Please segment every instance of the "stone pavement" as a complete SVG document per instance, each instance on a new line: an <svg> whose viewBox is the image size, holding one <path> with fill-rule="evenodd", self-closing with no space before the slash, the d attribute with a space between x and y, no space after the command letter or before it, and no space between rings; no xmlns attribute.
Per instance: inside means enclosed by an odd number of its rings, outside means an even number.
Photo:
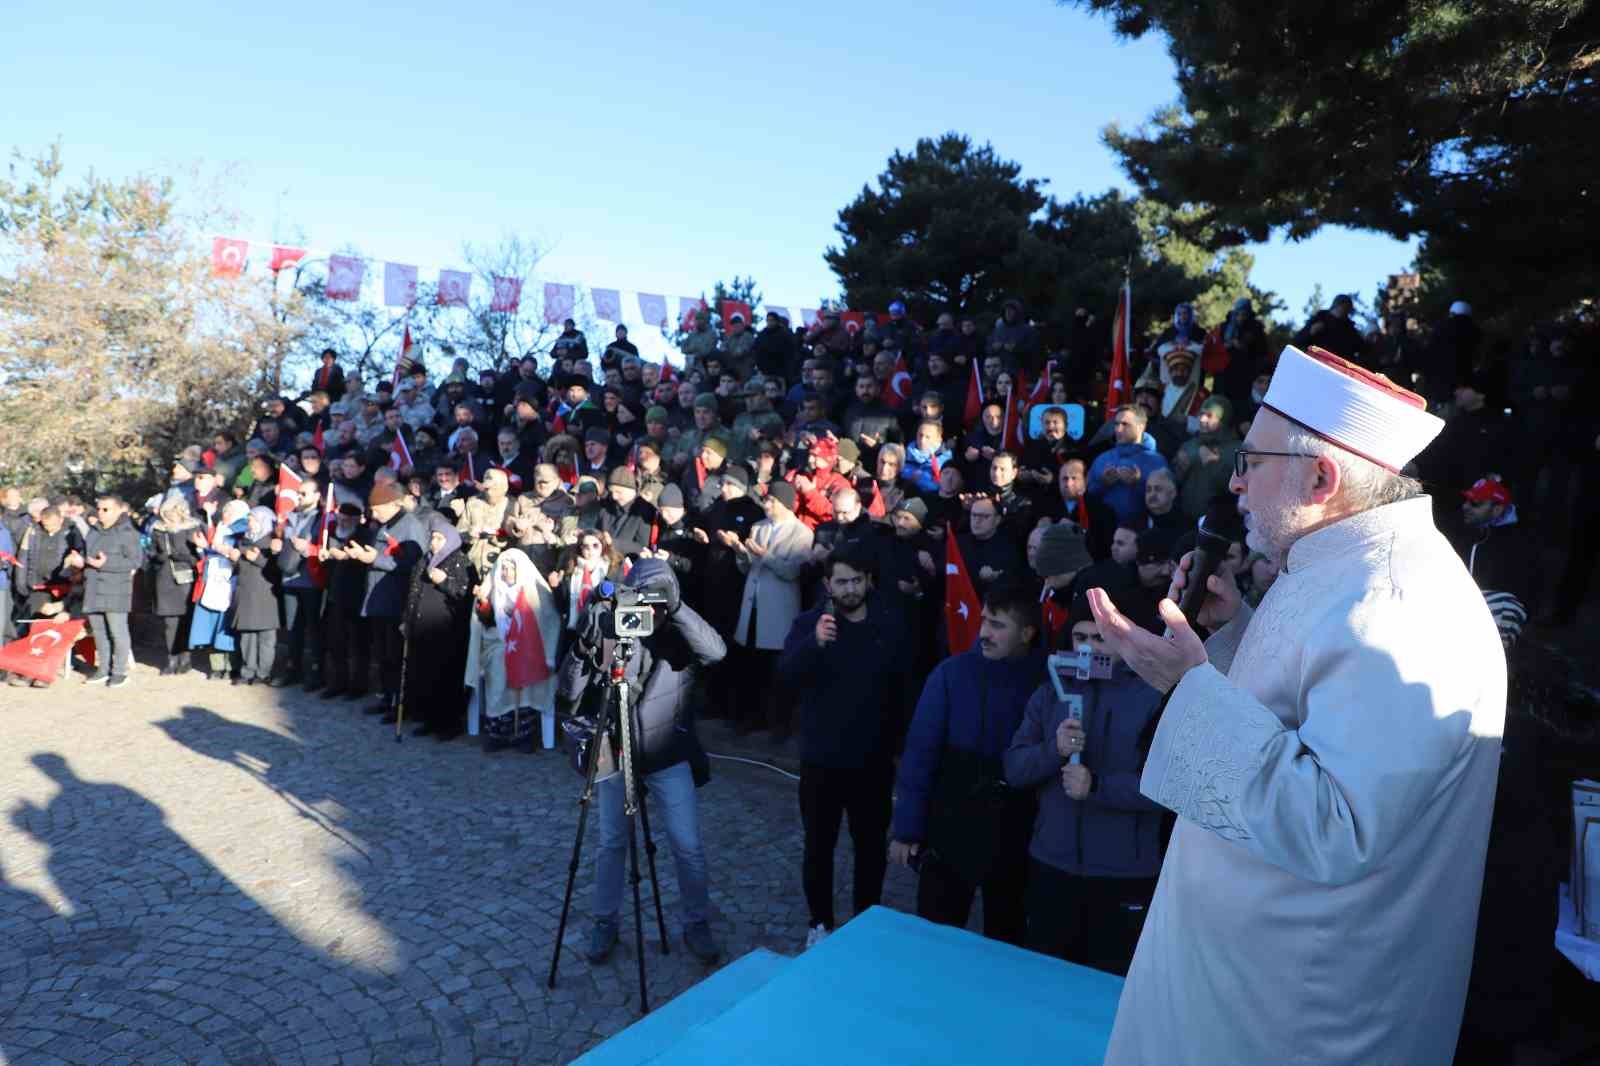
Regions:
<svg viewBox="0 0 1600 1066"><path fill-rule="evenodd" d="M587 936L593 818L556 990L545 983L577 817L578 780L561 755L483 754L473 741L393 740L393 732L347 704L187 677L163 678L141 665L123 690L86 687L71 677L50 691L0 688L0 1064L209 1063L563 1063L638 1017L631 917L614 959L596 968L576 956ZM713 928L729 961L758 946L793 954L804 941L806 914L799 882L800 827L793 783L769 770L717 761L712 782L698 793L712 876ZM663 838L659 858L673 954L661 956L652 919L645 927L652 1002L657 1006L711 972L682 950L671 852ZM886 886L886 902L909 910L915 889L911 873L895 867ZM839 848L839 913L848 914L848 837Z"/></svg>

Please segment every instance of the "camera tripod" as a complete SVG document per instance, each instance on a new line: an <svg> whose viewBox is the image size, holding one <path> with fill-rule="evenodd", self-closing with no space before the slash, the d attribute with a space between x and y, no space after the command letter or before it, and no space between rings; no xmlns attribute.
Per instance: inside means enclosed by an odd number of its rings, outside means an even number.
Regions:
<svg viewBox="0 0 1600 1066"><path fill-rule="evenodd" d="M605 723L614 703L619 753L618 758L624 796L624 816L628 822L628 839L641 1015L649 1012L645 956L638 838L642 835L648 866L663 956L670 953L656 865L656 846L650 831L648 814L635 766L635 722L624 675L635 645L627 637L614 642L605 707L588 748L584 787L579 798L580 812L547 985L554 988L580 860L586 824L597 781L603 750L609 745Z"/></svg>

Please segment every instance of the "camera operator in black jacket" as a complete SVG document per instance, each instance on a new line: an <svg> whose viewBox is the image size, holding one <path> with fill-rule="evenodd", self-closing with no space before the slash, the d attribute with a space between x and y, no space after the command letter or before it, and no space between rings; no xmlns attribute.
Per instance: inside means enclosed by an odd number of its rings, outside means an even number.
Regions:
<svg viewBox="0 0 1600 1066"><path fill-rule="evenodd" d="M685 945L701 961L713 962L721 953L710 932L707 862L700 836L694 788L707 777L706 759L696 736L689 702L698 670L720 661L726 653L725 641L691 608L682 604L678 582L667 560L644 557L633 567L624 583L627 588L661 593L667 602L654 606L654 633L637 643L625 671L634 721L635 753L644 793L656 798L656 825L664 827L675 858L683 911ZM616 774L599 783L600 827L595 869L594 923L587 958L597 964L609 957L617 942L628 828L621 777ZM611 698L607 677L616 641L602 638L597 616L611 609L603 600L591 607L591 624L559 665L560 694L566 701L595 700L590 712L606 711L598 702Z"/></svg>

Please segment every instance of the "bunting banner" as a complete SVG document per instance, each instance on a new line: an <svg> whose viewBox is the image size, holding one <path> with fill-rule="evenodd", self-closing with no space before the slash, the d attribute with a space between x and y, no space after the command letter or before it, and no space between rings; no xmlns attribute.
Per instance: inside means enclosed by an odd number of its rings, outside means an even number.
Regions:
<svg viewBox="0 0 1600 1066"><path fill-rule="evenodd" d="M339 255L329 256L327 281L325 287L326 294L330 299L347 300L354 300L358 297L365 271L365 261L358 257Z"/></svg>
<svg viewBox="0 0 1600 1066"><path fill-rule="evenodd" d="M493 276L493 290L490 309L492 313L516 313L520 305L520 297L523 281L519 278L497 276Z"/></svg>
<svg viewBox="0 0 1600 1066"><path fill-rule="evenodd" d="M392 307L411 307L416 301L418 269L415 265L385 262L384 285L385 305Z"/></svg>
<svg viewBox="0 0 1600 1066"><path fill-rule="evenodd" d="M640 292L637 297L642 320L649 325L665 328L668 322L668 312L666 299L663 295Z"/></svg>
<svg viewBox="0 0 1600 1066"><path fill-rule="evenodd" d="M622 322L620 291L615 289L591 288L591 294L595 317L602 321L618 323Z"/></svg>
<svg viewBox="0 0 1600 1066"><path fill-rule="evenodd" d="M572 316L575 302L574 285L548 282L544 286L544 318L547 323L559 325Z"/></svg>
<svg viewBox="0 0 1600 1066"><path fill-rule="evenodd" d="M306 249L278 245L274 245L268 268L275 274L284 268L300 261L306 257Z"/></svg>
<svg viewBox="0 0 1600 1066"><path fill-rule="evenodd" d="M469 307L468 300L473 276L468 272L452 270L440 270L435 303L440 306Z"/></svg>
<svg viewBox="0 0 1600 1066"><path fill-rule="evenodd" d="M212 276L236 278L243 272L248 252L248 242L238 239L219 237L213 241L212 260Z"/></svg>

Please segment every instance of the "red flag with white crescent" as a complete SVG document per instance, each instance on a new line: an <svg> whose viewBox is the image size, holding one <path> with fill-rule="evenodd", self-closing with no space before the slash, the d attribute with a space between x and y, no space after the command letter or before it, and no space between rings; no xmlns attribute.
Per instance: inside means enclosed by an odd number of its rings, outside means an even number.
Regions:
<svg viewBox="0 0 1600 1066"><path fill-rule="evenodd" d="M1105 413L1108 421L1112 419L1117 408L1127 403L1131 395L1132 383L1130 379L1131 335L1131 282L1126 282L1119 296L1119 301L1113 324L1113 355L1107 393Z"/></svg>
<svg viewBox="0 0 1600 1066"><path fill-rule="evenodd" d="M911 378L904 354L902 352L898 357L884 393L883 400L886 406L894 410L900 410L910 403L911 393Z"/></svg>
<svg viewBox="0 0 1600 1066"><path fill-rule="evenodd" d="M404 438L403 433L397 432L390 446L390 454L387 465L397 471L401 471L409 467L414 469L414 463Z"/></svg>
<svg viewBox="0 0 1600 1066"><path fill-rule="evenodd" d="M268 267L272 272L277 273L285 267L302 260L306 254L306 249L274 245Z"/></svg>
<svg viewBox="0 0 1600 1066"><path fill-rule="evenodd" d="M976 590L961 554L953 527L947 530L945 596L945 620L949 646L951 654L959 654L970 649L977 638L981 621L981 605Z"/></svg>
<svg viewBox="0 0 1600 1066"><path fill-rule="evenodd" d="M1026 403L1029 407L1035 404L1048 402L1050 395L1055 368L1055 361L1048 362L1044 372L1033 385L1026 395Z"/></svg>
<svg viewBox="0 0 1600 1066"><path fill-rule="evenodd" d="M279 465L274 506L275 516L280 523L298 506L298 494L303 478L286 464Z"/></svg>
<svg viewBox="0 0 1600 1066"><path fill-rule="evenodd" d="M1007 394L1004 412L1001 448L1017 455L1023 447L1021 427L1021 405L1017 399L1023 384L1021 371L1019 371L1017 379Z"/></svg>
<svg viewBox="0 0 1600 1066"><path fill-rule="evenodd" d="M79 620L35 621L30 624L29 635L0 647L0 671L47 683L56 679L60 674L62 666L73 647L83 634L86 622Z"/></svg>
<svg viewBox="0 0 1600 1066"><path fill-rule="evenodd" d="M245 267L248 245L247 240L225 237L218 237L213 240L212 261L212 275L217 276L235 278L239 277Z"/></svg>
<svg viewBox="0 0 1600 1066"><path fill-rule="evenodd" d="M548 679L551 674L536 614L528 600L526 588L519 588L504 639L506 686L512 689L523 689Z"/></svg>
<svg viewBox="0 0 1600 1066"><path fill-rule="evenodd" d="M985 402L984 392L979 369L979 360L973 359L963 418L963 423L966 428L970 428L977 423Z"/></svg>

